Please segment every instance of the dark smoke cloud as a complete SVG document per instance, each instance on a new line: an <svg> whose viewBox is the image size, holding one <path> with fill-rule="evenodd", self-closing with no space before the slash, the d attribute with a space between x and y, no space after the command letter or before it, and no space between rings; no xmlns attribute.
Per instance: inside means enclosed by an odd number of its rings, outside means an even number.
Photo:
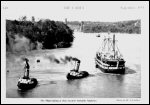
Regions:
<svg viewBox="0 0 150 105"><path fill-rule="evenodd" d="M69 63L74 60L78 58L76 58L71 56L57 57L53 55L51 55L47 57L50 61L51 62L58 64L65 64Z"/></svg>

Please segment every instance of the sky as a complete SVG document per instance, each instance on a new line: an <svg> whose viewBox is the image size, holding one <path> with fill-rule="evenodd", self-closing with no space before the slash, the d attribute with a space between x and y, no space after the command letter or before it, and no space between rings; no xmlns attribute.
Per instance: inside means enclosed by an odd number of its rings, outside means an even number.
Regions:
<svg viewBox="0 0 150 105"><path fill-rule="evenodd" d="M50 1L52 2L44 1L36 1L38 2L30 1L7 1L1 3L2 6L0 7L7 9L2 9L3 14L5 18L10 19L18 19L22 16L27 16L27 19L31 19L32 16L34 16L36 20L43 18L44 19L49 19L59 21L64 21L66 17L68 21L94 21L109 22L120 21L131 20L142 19L145 14L144 14L145 9L148 8L146 2L138 1L119 2L117 1L93 1L95 2L89 1L85 1L87 2L81 1L70 1L72 2L66 1Z"/></svg>

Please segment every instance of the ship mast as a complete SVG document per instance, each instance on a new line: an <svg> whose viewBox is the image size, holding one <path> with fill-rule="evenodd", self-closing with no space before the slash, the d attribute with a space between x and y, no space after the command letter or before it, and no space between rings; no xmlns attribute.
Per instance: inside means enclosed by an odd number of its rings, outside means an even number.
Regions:
<svg viewBox="0 0 150 105"><path fill-rule="evenodd" d="M115 58L115 33L113 36L113 46L114 56L114 60Z"/></svg>

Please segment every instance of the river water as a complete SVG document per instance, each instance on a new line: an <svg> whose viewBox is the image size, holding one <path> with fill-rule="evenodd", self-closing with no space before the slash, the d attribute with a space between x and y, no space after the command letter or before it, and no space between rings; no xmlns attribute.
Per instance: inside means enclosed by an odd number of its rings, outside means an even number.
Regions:
<svg viewBox="0 0 150 105"><path fill-rule="evenodd" d="M6 58L6 69L10 72L6 72L6 97L9 98L141 98L141 71L140 54L141 48L140 43L141 35L133 34L116 34L116 37L119 49L123 56L126 62L126 73L123 75L116 74L102 73L99 69L95 68L95 63L94 58L97 51L101 45L102 40L106 33L101 33L101 37L96 37L97 33L88 33L74 32L75 39L71 48L65 48L50 50L41 50L28 52L24 54L8 54ZM33 89L26 91L22 91L18 90L17 86L18 78L23 75L23 67L24 65L20 58L25 56L28 57L30 61L29 61L31 68L30 76L38 79L38 86ZM66 75L69 71L74 68L73 62L61 63L63 62L54 62L49 58L53 56L55 58L62 59L66 56L70 56L80 58L81 62L80 70L87 71L89 72L90 76L86 78L75 80L67 80ZM37 59L41 60L37 63Z"/></svg>

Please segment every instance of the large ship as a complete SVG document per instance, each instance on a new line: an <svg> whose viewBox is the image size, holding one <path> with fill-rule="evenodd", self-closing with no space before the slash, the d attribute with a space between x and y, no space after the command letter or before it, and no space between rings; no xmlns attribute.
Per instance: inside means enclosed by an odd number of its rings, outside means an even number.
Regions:
<svg viewBox="0 0 150 105"><path fill-rule="evenodd" d="M96 68L99 68L102 72L107 73L114 73L121 74L125 73L125 60L124 60L122 55L119 50L117 44L116 45L115 35L113 35L113 40L108 34L108 36L104 38L101 49L100 48L98 52L97 50L95 61L96 61Z"/></svg>

